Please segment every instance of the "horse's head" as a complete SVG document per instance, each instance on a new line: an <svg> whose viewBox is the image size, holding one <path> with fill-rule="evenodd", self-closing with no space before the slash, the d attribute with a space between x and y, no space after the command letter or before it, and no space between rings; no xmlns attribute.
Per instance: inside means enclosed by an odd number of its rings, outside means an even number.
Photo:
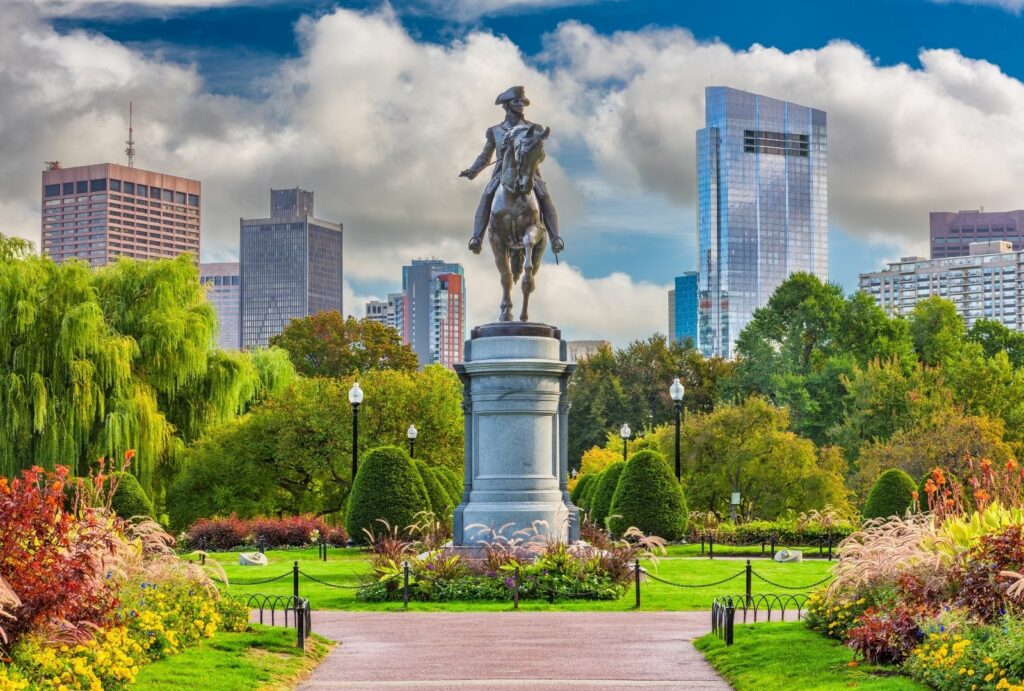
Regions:
<svg viewBox="0 0 1024 691"><path fill-rule="evenodd" d="M543 142L550 136L550 129L536 124L516 126L509 133L501 180L503 184L511 190L528 194L532 192L536 170L545 157Z"/></svg>

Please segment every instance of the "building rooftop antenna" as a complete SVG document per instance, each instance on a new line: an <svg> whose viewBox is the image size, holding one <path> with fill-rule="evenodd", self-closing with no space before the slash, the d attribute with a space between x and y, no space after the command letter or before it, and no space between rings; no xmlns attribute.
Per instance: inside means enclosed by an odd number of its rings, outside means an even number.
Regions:
<svg viewBox="0 0 1024 691"><path fill-rule="evenodd" d="M126 141L127 146L125 152L127 159L127 164L129 168L134 168L135 149L133 135L133 104L130 100L129 109L129 131L128 138Z"/></svg>

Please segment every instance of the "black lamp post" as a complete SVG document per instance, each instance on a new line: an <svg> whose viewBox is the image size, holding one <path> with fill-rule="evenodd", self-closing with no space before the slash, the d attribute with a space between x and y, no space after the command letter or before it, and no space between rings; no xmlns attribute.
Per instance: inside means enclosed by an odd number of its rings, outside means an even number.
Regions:
<svg viewBox="0 0 1024 691"><path fill-rule="evenodd" d="M624 423L620 429L620 436L623 441L623 462L627 461L627 454L628 440L632 434L628 423Z"/></svg>
<svg viewBox="0 0 1024 691"><path fill-rule="evenodd" d="M356 381L348 393L348 397L352 408L353 420L352 459L352 466L351 471L353 486L358 470L358 410L363 398L363 392L358 383Z"/></svg>
<svg viewBox="0 0 1024 691"><path fill-rule="evenodd" d="M680 435L682 408L682 404L685 390L677 376L670 387L670 395L673 401L675 410L675 473L677 481L681 480L680 439Z"/></svg>
<svg viewBox="0 0 1024 691"><path fill-rule="evenodd" d="M418 432L414 425L410 425L407 431L407 436L409 443L409 453L411 458L414 458L414 447L415 441L418 435Z"/></svg>

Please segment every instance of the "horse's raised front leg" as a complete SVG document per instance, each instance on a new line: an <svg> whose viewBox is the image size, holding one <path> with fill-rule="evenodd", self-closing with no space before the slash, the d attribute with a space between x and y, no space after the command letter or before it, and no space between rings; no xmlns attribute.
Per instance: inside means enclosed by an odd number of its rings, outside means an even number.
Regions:
<svg viewBox="0 0 1024 691"><path fill-rule="evenodd" d="M496 235L493 231L490 235L495 262L499 272L502 289L501 311L499 321L511 321L513 305L511 297L511 291L513 282L508 249L495 239Z"/></svg>
<svg viewBox="0 0 1024 691"><path fill-rule="evenodd" d="M534 277L539 267L540 253L536 252L538 246L543 240L540 229L535 226L528 230L524 237L524 271L521 279L523 294L523 304L520 316L520 321L525 322L529 321L528 311L529 297L536 287Z"/></svg>

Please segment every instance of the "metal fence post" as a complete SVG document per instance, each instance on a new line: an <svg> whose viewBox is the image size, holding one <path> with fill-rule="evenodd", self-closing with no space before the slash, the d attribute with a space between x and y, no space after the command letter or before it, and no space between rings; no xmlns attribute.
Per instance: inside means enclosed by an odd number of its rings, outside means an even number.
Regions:
<svg viewBox="0 0 1024 691"><path fill-rule="evenodd" d="M293 567L293 597L297 599L299 598L299 562L294 560Z"/></svg>
<svg viewBox="0 0 1024 691"><path fill-rule="evenodd" d="M833 551L833 547L832 536L830 532L827 537L828 551L828 561L832 561Z"/></svg>
<svg viewBox="0 0 1024 691"><path fill-rule="evenodd" d="M306 620L304 608L300 600L295 600L295 611L297 634L297 648L304 650L305 636L306 632L305 631Z"/></svg>
<svg viewBox="0 0 1024 691"><path fill-rule="evenodd" d="M641 580L640 571L640 564L639 559L636 559L634 564L635 576L635 607L639 610L641 603L641 599L640 584Z"/></svg>
<svg viewBox="0 0 1024 691"><path fill-rule="evenodd" d="M776 554L776 536L772 534L771 539L771 556L774 560L774 558Z"/></svg>
<svg viewBox="0 0 1024 691"><path fill-rule="evenodd" d="M206 558L206 554L205 552L201 552L199 556L200 556L200 565L205 566Z"/></svg>
<svg viewBox="0 0 1024 691"><path fill-rule="evenodd" d="M725 632L725 642L727 646L731 646L733 643L735 608L735 607L731 597L727 601L726 611Z"/></svg>
<svg viewBox="0 0 1024 691"><path fill-rule="evenodd" d="M747 608L751 607L752 599L752 569L751 562L748 558L746 562L746 586L745 591L746 601L745 603Z"/></svg>
<svg viewBox="0 0 1024 691"><path fill-rule="evenodd" d="M513 595L514 609L518 610L519 606L520 592L520 570L517 565L514 572L514 578L515 578Z"/></svg>
<svg viewBox="0 0 1024 691"><path fill-rule="evenodd" d="M709 555L709 559L713 559L714 555L714 539L713 535L709 535L708 537Z"/></svg>
<svg viewBox="0 0 1024 691"><path fill-rule="evenodd" d="M403 564L403 605L405 609L408 609L409 601L409 565L406 560Z"/></svg>
<svg viewBox="0 0 1024 691"><path fill-rule="evenodd" d="M701 536L701 556L705 556L705 547L706 535L702 533Z"/></svg>

